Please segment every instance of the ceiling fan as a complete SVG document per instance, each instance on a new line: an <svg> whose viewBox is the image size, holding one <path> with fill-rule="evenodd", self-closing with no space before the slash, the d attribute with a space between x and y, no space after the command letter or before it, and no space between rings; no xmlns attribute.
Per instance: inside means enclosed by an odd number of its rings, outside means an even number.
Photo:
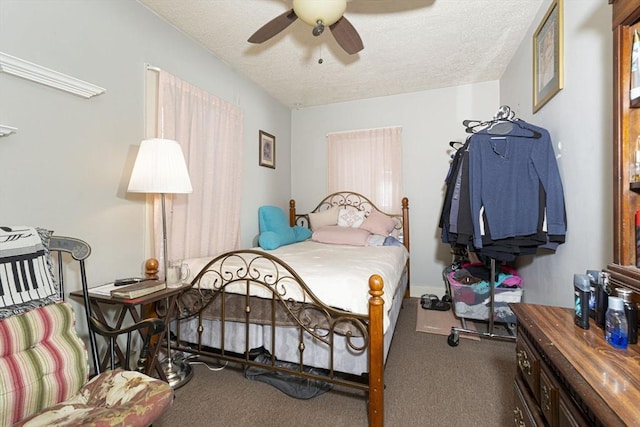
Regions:
<svg viewBox="0 0 640 427"><path fill-rule="evenodd" d="M358 33L351 23L343 15L346 9L347 0L293 0L292 8L268 22L260 28L249 38L248 42L257 44L265 42L285 29L298 18L313 27L312 34L317 37L322 33L327 25L335 39L345 52L352 55L364 49L363 43Z"/></svg>

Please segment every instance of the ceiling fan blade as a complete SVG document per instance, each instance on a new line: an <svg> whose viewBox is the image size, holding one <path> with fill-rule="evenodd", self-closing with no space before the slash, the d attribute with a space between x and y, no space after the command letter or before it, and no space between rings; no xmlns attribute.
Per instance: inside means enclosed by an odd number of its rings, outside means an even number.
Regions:
<svg viewBox="0 0 640 427"><path fill-rule="evenodd" d="M362 50L364 47L363 43L358 33L351 23L347 19L346 17L342 16L339 20L330 26L330 29L334 37L338 43L348 54L352 55Z"/></svg>
<svg viewBox="0 0 640 427"><path fill-rule="evenodd" d="M286 28L297 19L297 16L292 8L267 23L256 31L248 40L248 42L258 44L266 41L279 33Z"/></svg>

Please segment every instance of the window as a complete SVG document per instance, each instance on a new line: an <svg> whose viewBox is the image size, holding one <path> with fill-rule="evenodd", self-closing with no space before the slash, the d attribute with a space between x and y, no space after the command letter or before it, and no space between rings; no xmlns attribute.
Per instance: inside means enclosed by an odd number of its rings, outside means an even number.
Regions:
<svg viewBox="0 0 640 427"><path fill-rule="evenodd" d="M333 133L327 135L328 159L328 189L330 193L341 191L353 191L361 193L370 199L380 209L388 213L397 213L401 211L402 183L402 127L388 127L384 128Z"/></svg>
<svg viewBox="0 0 640 427"><path fill-rule="evenodd" d="M159 137L176 140L182 147L193 187L193 194L166 194L167 212L168 256L171 260L214 255L238 248L240 239L240 199L242 186L243 132L244 114L241 109L160 69L157 81L157 102L154 134ZM160 200L157 196L154 201L154 255L163 265L162 229Z"/></svg>

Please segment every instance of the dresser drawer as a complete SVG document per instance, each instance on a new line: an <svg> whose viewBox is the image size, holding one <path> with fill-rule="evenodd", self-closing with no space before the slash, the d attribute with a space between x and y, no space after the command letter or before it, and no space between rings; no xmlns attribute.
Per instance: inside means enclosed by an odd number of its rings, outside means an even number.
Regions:
<svg viewBox="0 0 640 427"><path fill-rule="evenodd" d="M524 334L525 333L518 333L516 345L517 365L517 369L519 374L524 380L536 401L536 402L540 403L540 357L530 344Z"/></svg>
<svg viewBox="0 0 640 427"><path fill-rule="evenodd" d="M555 427L575 427L584 426L592 424L585 419L578 407L559 384L553 375L546 369L544 364L540 371L540 409L548 425Z"/></svg>
<svg viewBox="0 0 640 427"><path fill-rule="evenodd" d="M555 427L558 425L559 389L549 373L546 369L542 368L540 372L540 381L539 404L544 417L550 426Z"/></svg>
<svg viewBox="0 0 640 427"><path fill-rule="evenodd" d="M513 414L513 425L517 427L530 427L543 426L545 425L536 403L531 395L531 392L520 377L516 377L514 384L516 399Z"/></svg>
<svg viewBox="0 0 640 427"><path fill-rule="evenodd" d="M558 427L578 427L590 425L593 425L593 422L589 422L582 414L577 406L573 404L570 398L566 396L562 390L560 390L558 414Z"/></svg>

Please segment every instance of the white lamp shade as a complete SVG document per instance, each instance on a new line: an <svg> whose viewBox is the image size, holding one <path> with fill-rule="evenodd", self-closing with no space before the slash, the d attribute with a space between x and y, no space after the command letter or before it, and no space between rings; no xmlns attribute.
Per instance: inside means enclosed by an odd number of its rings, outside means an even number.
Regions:
<svg viewBox="0 0 640 427"><path fill-rule="evenodd" d="M182 193L189 193L193 191L184 157L180 146L176 141L165 139L154 138L142 141L138 152L129 183L128 192L153 193L167 193L171 194Z"/></svg>
<svg viewBox="0 0 640 427"><path fill-rule="evenodd" d="M330 26L339 20L343 15L346 9L346 4L347 0L293 0L293 8L297 16L303 21L314 27L319 19L326 26Z"/></svg>

